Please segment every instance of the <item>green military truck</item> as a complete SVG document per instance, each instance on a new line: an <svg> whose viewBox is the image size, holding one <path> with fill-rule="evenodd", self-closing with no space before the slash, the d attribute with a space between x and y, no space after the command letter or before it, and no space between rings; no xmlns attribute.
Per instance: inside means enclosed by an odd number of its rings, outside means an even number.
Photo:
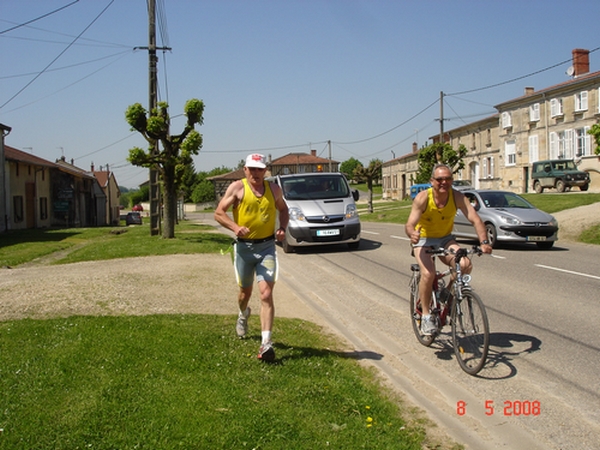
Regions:
<svg viewBox="0 0 600 450"><path fill-rule="evenodd" d="M542 193L545 188L555 188L559 192L563 192L572 188L570 187L577 186L582 191L588 191L590 180L589 173L578 170L574 160L557 159L559 160L550 160L538 161L533 163L532 172L533 189L538 193Z"/></svg>

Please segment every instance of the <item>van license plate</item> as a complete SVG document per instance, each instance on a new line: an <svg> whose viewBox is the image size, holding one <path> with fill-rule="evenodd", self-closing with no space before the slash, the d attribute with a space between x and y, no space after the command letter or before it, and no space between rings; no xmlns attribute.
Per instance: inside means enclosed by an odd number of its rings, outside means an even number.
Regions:
<svg viewBox="0 0 600 450"><path fill-rule="evenodd" d="M548 239L544 236L528 236L527 239L527 241L545 241Z"/></svg>
<svg viewBox="0 0 600 450"><path fill-rule="evenodd" d="M326 230L318 230L317 229L316 234L318 237L325 236L335 236L340 234L340 230L338 229L330 229Z"/></svg>

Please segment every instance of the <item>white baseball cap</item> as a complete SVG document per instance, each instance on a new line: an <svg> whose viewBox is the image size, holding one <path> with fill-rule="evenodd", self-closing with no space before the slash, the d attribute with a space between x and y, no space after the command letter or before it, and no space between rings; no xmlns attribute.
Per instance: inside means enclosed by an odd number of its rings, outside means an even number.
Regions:
<svg viewBox="0 0 600 450"><path fill-rule="evenodd" d="M256 168L265 169L266 167L266 159L264 155L260 154L251 154L247 156L246 160L245 167L252 167Z"/></svg>

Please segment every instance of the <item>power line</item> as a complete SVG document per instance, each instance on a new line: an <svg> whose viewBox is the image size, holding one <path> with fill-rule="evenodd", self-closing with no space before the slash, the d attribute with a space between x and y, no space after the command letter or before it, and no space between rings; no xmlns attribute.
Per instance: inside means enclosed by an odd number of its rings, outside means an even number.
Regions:
<svg viewBox="0 0 600 450"><path fill-rule="evenodd" d="M25 90L58 60L75 42L80 37L95 23L114 2L114 0L110 0L109 4L95 17L89 25L85 27L83 31L57 56L40 72L29 82L8 100L0 106L0 109L4 108L5 106L13 100Z"/></svg>
<svg viewBox="0 0 600 450"><path fill-rule="evenodd" d="M2 31L0 31L0 35L1 35L32 23L42 19L62 10L67 8L78 2L80 0L74 0L73 2L48 13L45 14L36 18L10 28Z"/></svg>
<svg viewBox="0 0 600 450"><path fill-rule="evenodd" d="M350 142L340 142L339 144L345 145L349 145L361 143L369 141L377 138L389 133L406 124L414 119L426 111L434 105L440 100L436 99L435 101L431 103L426 107L408 119L396 126L386 131L372 137Z"/></svg>
<svg viewBox="0 0 600 450"><path fill-rule="evenodd" d="M502 82L474 89L454 93L444 94L450 96L462 95L485 90L497 87L504 85L530 77L544 72L560 66L567 63L571 63L573 59L568 59L553 65L540 70ZM590 51L592 53L600 49L600 46Z"/></svg>

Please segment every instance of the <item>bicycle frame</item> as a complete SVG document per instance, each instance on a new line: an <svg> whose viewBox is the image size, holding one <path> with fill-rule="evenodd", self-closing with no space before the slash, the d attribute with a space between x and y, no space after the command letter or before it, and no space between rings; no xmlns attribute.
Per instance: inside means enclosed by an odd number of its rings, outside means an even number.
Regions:
<svg viewBox="0 0 600 450"><path fill-rule="evenodd" d="M452 340L455 353L460 366L466 372L473 375L479 372L485 363L489 346L489 326L484 306L479 297L470 286L471 275L462 273L461 260L473 254L482 255L480 247L475 246L469 250L461 248L455 251L441 248L428 251L434 258L438 255L454 255L454 265L441 272L436 271L432 287L432 301L430 307L430 311L437 324L437 332L430 335L423 335L420 330L421 318L422 314L420 304L419 294L420 269L418 264L412 264L410 269L414 272L410 282L410 305L413 329L418 340L423 346L429 346L440 333L442 329L448 322L447 317L450 312L450 323L452 327ZM452 275L450 291L446 285L445 278Z"/></svg>

